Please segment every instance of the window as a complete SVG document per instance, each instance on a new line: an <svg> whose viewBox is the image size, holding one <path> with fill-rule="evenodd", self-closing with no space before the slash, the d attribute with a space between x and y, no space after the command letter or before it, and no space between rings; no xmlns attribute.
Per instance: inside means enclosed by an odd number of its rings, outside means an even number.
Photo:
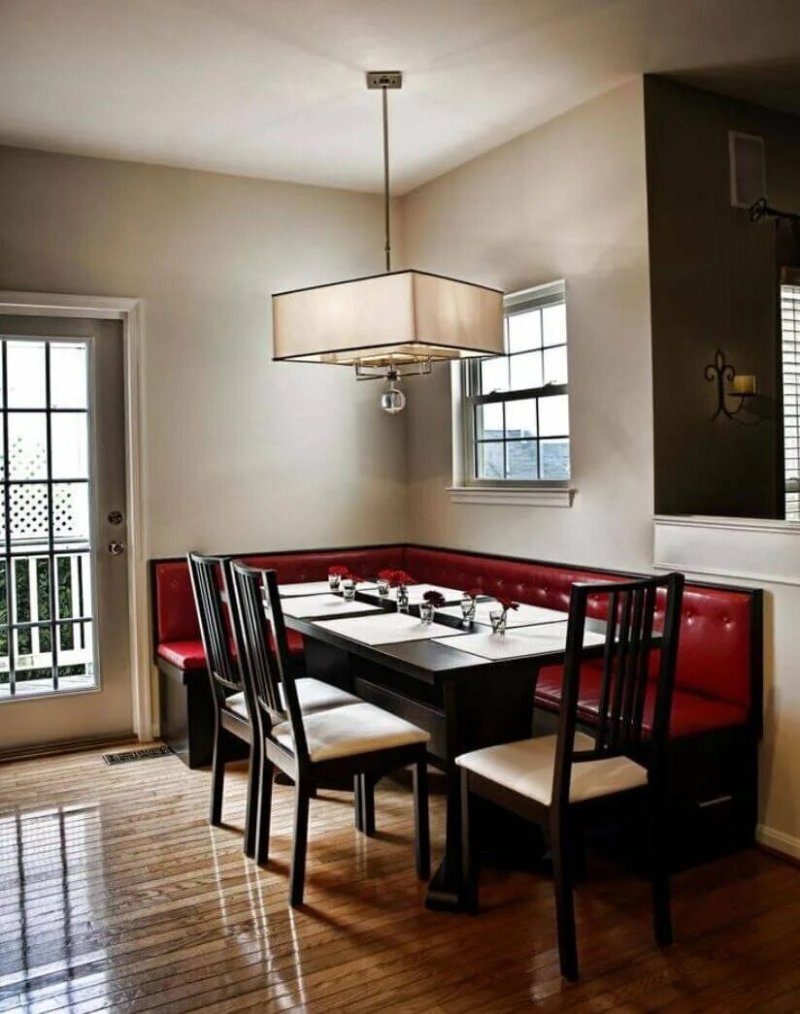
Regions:
<svg viewBox="0 0 800 1014"><path fill-rule="evenodd" d="M463 364L464 452L464 482L473 486L510 486L563 485L570 477L566 309L564 283L559 282L507 296L505 303L505 355L468 361Z"/></svg>
<svg viewBox="0 0 800 1014"><path fill-rule="evenodd" d="M782 358L784 449L785 517L789 521L800 521L800 278L797 284L781 284L780 296L782 336L781 348Z"/></svg>

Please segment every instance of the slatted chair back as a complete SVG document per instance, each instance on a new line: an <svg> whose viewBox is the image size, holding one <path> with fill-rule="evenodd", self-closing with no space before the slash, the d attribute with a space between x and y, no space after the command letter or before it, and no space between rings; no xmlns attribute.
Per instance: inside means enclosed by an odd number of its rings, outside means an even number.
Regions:
<svg viewBox="0 0 800 1014"><path fill-rule="evenodd" d="M208 671L211 678L213 692L220 705L229 694L243 689L238 662L231 648L231 625L228 621L229 614L223 600L223 590L228 562L225 558L190 552L188 556L191 581Z"/></svg>
<svg viewBox="0 0 800 1014"><path fill-rule="evenodd" d="M250 686L251 697L257 709L263 734L267 737L273 726L289 719L296 756L301 763L308 760L307 744L286 636L286 632L275 571L263 571L235 561L232 566L232 586L235 620L234 627L244 675ZM269 645L270 629L275 651L271 651Z"/></svg>
<svg viewBox="0 0 800 1014"><path fill-rule="evenodd" d="M565 804L568 800L572 764L625 755L648 767L651 782L661 775L672 702L684 579L682 574L673 573L662 577L622 582L576 584L572 587L553 791L553 799ZM597 602L599 596L607 602L605 639L603 644L599 710L595 733L595 745L593 750L575 750L574 742L582 667L586 661L584 642L589 600ZM643 748L646 697L655 690L655 699L647 750ZM665 595L663 629L654 630L658 594Z"/></svg>

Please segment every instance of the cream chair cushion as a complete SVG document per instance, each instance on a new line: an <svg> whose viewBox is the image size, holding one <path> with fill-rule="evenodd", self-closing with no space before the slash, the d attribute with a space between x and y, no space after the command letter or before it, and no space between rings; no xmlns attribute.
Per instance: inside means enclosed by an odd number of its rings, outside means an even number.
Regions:
<svg viewBox="0 0 800 1014"><path fill-rule="evenodd" d="M429 741L428 733L392 714L365 702L361 702L307 715L303 721L310 758L315 762ZM293 750L290 726L288 720L274 727L272 735L283 747Z"/></svg>
<svg viewBox="0 0 800 1014"><path fill-rule="evenodd" d="M305 714L360 702L359 698L345 691L319 680L308 677L303 677L295 681L301 711ZM283 702L283 688L281 687L281 698Z"/></svg>
<svg viewBox="0 0 800 1014"><path fill-rule="evenodd" d="M557 736L552 735L485 748L458 757L456 763L461 767L545 806L551 806ZM647 770L626 757L617 757L572 764L569 802L580 802L647 785ZM575 732L575 750L593 750L595 745L594 739L582 733Z"/></svg>
<svg viewBox="0 0 800 1014"><path fill-rule="evenodd" d="M246 704L245 696L243 692L238 692L226 698L225 703L225 708L246 721L249 721L249 716Z"/></svg>
<svg viewBox="0 0 800 1014"><path fill-rule="evenodd" d="M359 699L353 695L316 679L305 677L295 681L301 710L304 714L359 703ZM249 720L244 693L239 692L227 698L225 704L226 708L245 720ZM283 700L282 687L281 694Z"/></svg>

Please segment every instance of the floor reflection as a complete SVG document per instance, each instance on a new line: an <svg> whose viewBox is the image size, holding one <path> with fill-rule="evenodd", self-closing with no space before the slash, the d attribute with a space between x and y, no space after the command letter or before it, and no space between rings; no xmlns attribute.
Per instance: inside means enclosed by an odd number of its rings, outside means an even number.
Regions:
<svg viewBox="0 0 800 1014"><path fill-rule="evenodd" d="M73 1010L91 1000L99 1009L107 997L105 972L97 966L105 962L106 953L93 926L105 911L105 881L102 860L102 829L98 805L62 807L0 817L0 880L3 902L2 948L0 952L0 1010L26 1011Z"/></svg>

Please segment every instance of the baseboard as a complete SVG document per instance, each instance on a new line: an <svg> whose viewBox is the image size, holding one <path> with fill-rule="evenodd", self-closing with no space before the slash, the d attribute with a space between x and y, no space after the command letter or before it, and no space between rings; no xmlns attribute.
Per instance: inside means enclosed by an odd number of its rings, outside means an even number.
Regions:
<svg viewBox="0 0 800 1014"><path fill-rule="evenodd" d="M770 851L783 855L796 861L800 861L800 839L761 824L756 827L756 841Z"/></svg>
<svg viewBox="0 0 800 1014"><path fill-rule="evenodd" d="M0 764L15 761L35 759L115 747L138 747L148 745L147 741L141 741L131 734L123 737L116 737L76 740L23 748L0 752Z"/></svg>

